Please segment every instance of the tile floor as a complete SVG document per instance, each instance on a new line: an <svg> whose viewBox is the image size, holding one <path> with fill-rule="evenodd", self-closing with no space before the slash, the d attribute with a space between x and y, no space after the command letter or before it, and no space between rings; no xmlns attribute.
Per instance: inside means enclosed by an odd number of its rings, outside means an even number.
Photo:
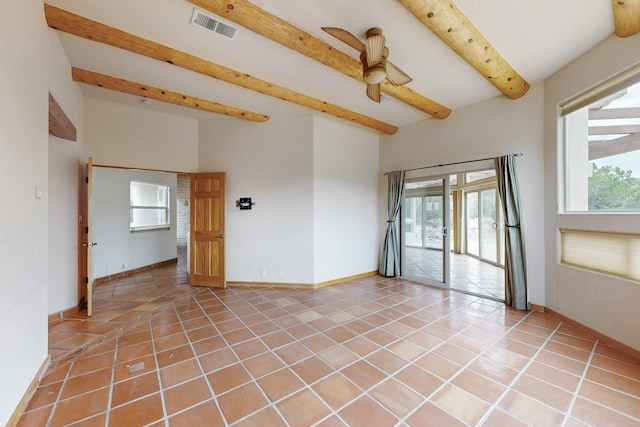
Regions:
<svg viewBox="0 0 640 427"><path fill-rule="evenodd" d="M371 277L317 290L238 287L223 290L189 287L181 265L176 264L96 287L96 315L90 319L79 315L50 325L52 364L20 420L19 426L368 426L636 426L640 425L640 362L543 313L513 311L496 302L397 279Z"/></svg>
<svg viewBox="0 0 640 427"><path fill-rule="evenodd" d="M451 253L450 264L451 288L504 301L504 269L483 261L475 257L462 254ZM405 276L418 281L433 284L443 283L443 260L441 251L410 247L405 247Z"/></svg>

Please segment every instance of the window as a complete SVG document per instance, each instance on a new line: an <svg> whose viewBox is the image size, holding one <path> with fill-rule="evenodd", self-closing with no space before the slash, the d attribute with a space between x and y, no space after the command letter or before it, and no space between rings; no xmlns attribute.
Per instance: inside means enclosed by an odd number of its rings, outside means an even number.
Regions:
<svg viewBox="0 0 640 427"><path fill-rule="evenodd" d="M474 172L470 172L465 174L465 183L471 183L495 177L495 170L490 170L480 171Z"/></svg>
<svg viewBox="0 0 640 427"><path fill-rule="evenodd" d="M574 99L561 106L564 119L566 147L565 200L565 212L609 212L632 211L640 212L640 70L636 69L632 72L617 78Z"/></svg>
<svg viewBox="0 0 640 427"><path fill-rule="evenodd" d="M130 231L138 231L158 229L168 229L170 224L169 208L170 198L170 190L169 186L140 182L130 181Z"/></svg>

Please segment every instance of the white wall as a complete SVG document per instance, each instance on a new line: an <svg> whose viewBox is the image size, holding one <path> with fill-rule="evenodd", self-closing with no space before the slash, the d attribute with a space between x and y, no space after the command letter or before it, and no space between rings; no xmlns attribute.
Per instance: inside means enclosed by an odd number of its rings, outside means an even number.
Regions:
<svg viewBox="0 0 640 427"><path fill-rule="evenodd" d="M182 172L193 172L197 170L198 160L198 124L197 120L144 109L121 105L92 98L85 98L84 124L85 130L85 155L93 158L94 164Z"/></svg>
<svg viewBox="0 0 640 427"><path fill-rule="evenodd" d="M314 166L313 185L314 203L313 210L314 226L314 284L377 270L378 261L379 223L378 207L379 157L379 135L351 125L344 124L317 115L314 120L313 162Z"/></svg>
<svg viewBox="0 0 640 427"><path fill-rule="evenodd" d="M559 204L562 193L561 153L563 145L558 106L562 102L640 62L640 34L622 39L612 36L567 66L545 81L544 133L545 139L545 194L547 202L545 213L546 263L546 305L554 310L632 347L640 350L640 335L638 327L640 323L640 313L637 309L637 303L640 299L640 286L636 283L611 276L559 264L558 223L585 230L614 231L630 221L637 224L637 218L623 215L600 214L596 215L559 215ZM633 230L630 223L626 230Z"/></svg>
<svg viewBox="0 0 640 427"><path fill-rule="evenodd" d="M49 51L54 33L47 28L44 20L42 0L9 0L2 3L2 9L12 13L0 13L0 50L2 57L0 65L0 127L2 134L0 141L0 195L2 202L0 213L0 326L0 342L8 345L0 353L0 424L5 425L47 357L48 253L48 109L49 73L60 65L58 62L50 63ZM35 199L35 187L45 190L43 198Z"/></svg>
<svg viewBox="0 0 640 427"><path fill-rule="evenodd" d="M90 202L93 231L92 240L99 244L92 249L92 264L94 279L176 258L177 254L176 233L176 210L177 174L96 167L93 170L93 179L92 196ZM170 230L130 232L129 198L130 188L130 181L138 181L170 186Z"/></svg>
<svg viewBox="0 0 640 427"><path fill-rule="evenodd" d="M70 66L56 32L50 29L49 46L49 90L77 130L77 141L66 140L49 135L48 177L48 226L49 230L48 255L49 264L48 313L56 313L77 306L78 300L77 270L78 264L77 226L78 222L78 171L80 163L86 161L82 159L83 143L83 98L79 85L70 78Z"/></svg>
<svg viewBox="0 0 640 427"><path fill-rule="evenodd" d="M265 123L253 123L245 121L213 121L200 123L200 172L226 172L226 230L225 237L227 281L298 283L313 284L313 139L312 116L296 116L287 118L273 117ZM253 209L240 211L234 204L241 197L251 197L256 204ZM261 270L267 273L262 277Z"/></svg>
<svg viewBox="0 0 640 427"><path fill-rule="evenodd" d="M520 152L525 155L517 159L518 175L521 193L523 229L526 241L529 302L541 305L545 304L544 267L543 208L545 201L543 190L543 85L535 85L521 98L514 101L501 96L452 112L449 118L443 120L429 119L403 128L395 135L382 137L380 160L381 172L478 159ZM415 172L411 176L422 174L424 176L437 175L444 172L451 173L456 167L445 169L436 168ZM459 170L477 167L485 164L459 165ZM382 211L386 213L386 198L384 198ZM386 195L386 178L383 186Z"/></svg>

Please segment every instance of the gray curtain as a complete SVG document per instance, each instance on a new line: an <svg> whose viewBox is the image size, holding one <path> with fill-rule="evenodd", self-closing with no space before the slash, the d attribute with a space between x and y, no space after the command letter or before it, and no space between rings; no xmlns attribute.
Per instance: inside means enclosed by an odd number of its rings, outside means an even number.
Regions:
<svg viewBox="0 0 640 427"><path fill-rule="evenodd" d="M494 158L499 193L501 199L505 222L505 303L518 310L528 310L527 281L524 238L520 213L520 197L515 165L515 154Z"/></svg>
<svg viewBox="0 0 640 427"><path fill-rule="evenodd" d="M400 275L400 249L399 236L396 223L403 197L405 175L405 171L393 171L388 174L388 216L386 233L382 251L379 269L380 274L386 276L396 276Z"/></svg>

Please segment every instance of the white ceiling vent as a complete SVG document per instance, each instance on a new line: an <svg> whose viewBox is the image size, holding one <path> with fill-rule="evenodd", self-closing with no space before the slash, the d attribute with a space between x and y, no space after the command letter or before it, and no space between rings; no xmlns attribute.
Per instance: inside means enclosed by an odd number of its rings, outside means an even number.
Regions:
<svg viewBox="0 0 640 427"><path fill-rule="evenodd" d="M211 31L228 39L235 40L238 34L238 28L235 27L226 22L222 22L222 20L199 9L195 8L193 14L191 21L191 24L198 26Z"/></svg>

